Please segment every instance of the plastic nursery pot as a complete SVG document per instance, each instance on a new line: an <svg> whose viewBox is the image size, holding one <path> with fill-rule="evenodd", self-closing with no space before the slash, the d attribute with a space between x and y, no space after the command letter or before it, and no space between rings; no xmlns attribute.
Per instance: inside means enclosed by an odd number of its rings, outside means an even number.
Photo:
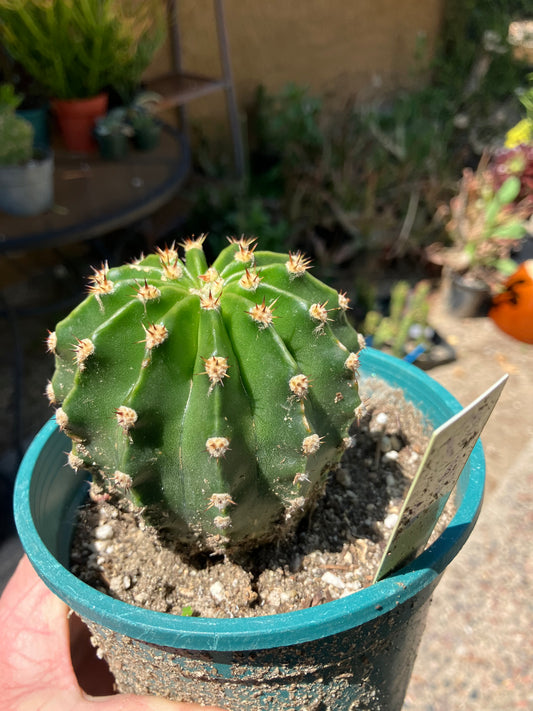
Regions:
<svg viewBox="0 0 533 711"><path fill-rule="evenodd" d="M423 630L431 596L443 572L470 535L481 507L484 483L484 456L478 441L458 483L456 515L440 537L411 564L376 584L341 599L311 608L277 615L237 619L213 619L175 616L143 609L115 600L81 582L67 570L74 514L87 495L84 479L64 466L66 438L51 420L36 436L21 465L15 487L15 516L20 538L35 569L52 591L87 621L100 646L109 649L116 645L107 658L119 690L168 696L176 699L221 705L233 711L319 709L400 711ZM367 348L361 356L362 377L376 376L399 388L437 426L461 409L457 401L421 370L388 355ZM119 662L116 656L119 651L128 655Z"/></svg>
<svg viewBox="0 0 533 711"><path fill-rule="evenodd" d="M162 128L160 124L155 122L140 128L136 128L133 137L133 141L135 148L141 151L150 151L157 147L160 141Z"/></svg>
<svg viewBox="0 0 533 711"><path fill-rule="evenodd" d="M24 217L38 215L50 209L54 202L54 156L49 148L47 151L38 151L33 159L22 165L0 166L0 210L12 215Z"/></svg>
<svg viewBox="0 0 533 711"><path fill-rule="evenodd" d="M104 134L95 132L95 138L98 145L99 153L104 160L117 161L124 159L129 154L129 140L128 136L122 133L112 133Z"/></svg>
<svg viewBox="0 0 533 711"><path fill-rule="evenodd" d="M56 116L64 144L68 151L89 153L96 151L96 143L93 135L96 119L106 114L108 103L108 93L102 93L93 97L81 99L74 99L62 100L56 99L51 102L52 109Z"/></svg>
<svg viewBox="0 0 533 711"><path fill-rule="evenodd" d="M450 313L458 318L462 318L486 316L491 302L491 292L489 287L484 283L480 281L476 282L467 281L460 275L453 273L450 278L447 306Z"/></svg>

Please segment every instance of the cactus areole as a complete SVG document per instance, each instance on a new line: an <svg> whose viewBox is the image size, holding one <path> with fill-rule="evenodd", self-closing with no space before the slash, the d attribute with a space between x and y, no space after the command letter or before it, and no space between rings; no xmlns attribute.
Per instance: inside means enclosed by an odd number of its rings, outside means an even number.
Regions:
<svg viewBox="0 0 533 711"><path fill-rule="evenodd" d="M361 340L346 318L347 297L323 284L309 273L309 261L299 253L286 255L255 250L255 239L233 239L209 268L203 251L204 236L184 241L185 258L180 258L174 244L132 264L110 269L105 264L90 277L89 296L66 317L48 337L48 348L55 354L56 370L46 393L57 408L56 421L74 442L68 463L75 469L89 469L105 489L128 497L151 524L170 533L176 540L199 550L215 551L252 547L283 535L294 527L323 490L327 471L340 459L359 402L357 378Z"/></svg>

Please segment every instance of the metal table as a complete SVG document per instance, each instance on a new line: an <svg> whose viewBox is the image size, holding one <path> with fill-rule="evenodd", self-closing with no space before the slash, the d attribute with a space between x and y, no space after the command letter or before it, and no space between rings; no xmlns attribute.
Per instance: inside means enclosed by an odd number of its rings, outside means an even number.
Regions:
<svg viewBox="0 0 533 711"><path fill-rule="evenodd" d="M60 148L55 150L55 204L52 210L34 217L18 217L0 213L0 253L46 247L55 247L100 236L139 222L170 201L178 191L190 169L190 148L185 136L163 123L160 145L151 151L143 152L131 149L127 157L120 161L105 161L96 154L92 155L71 154Z"/></svg>
<svg viewBox="0 0 533 711"><path fill-rule="evenodd" d="M99 237L120 229L135 226L171 200L181 187L190 169L190 147L185 135L174 130L166 124L162 124L163 129L159 147L145 153L133 149L122 161L105 161L97 155L76 155L59 148L55 149L55 206L49 212L33 217L16 217L0 212L0 255L7 259L16 252L51 248L56 249L69 244ZM42 314L61 305L37 303L33 306L22 308L13 305L4 288L0 284L0 319L7 319L8 341L13 351L13 413L12 417L14 446L19 460L23 452L22 431L22 403L24 356L19 320L26 316ZM77 293L75 302L81 297Z"/></svg>

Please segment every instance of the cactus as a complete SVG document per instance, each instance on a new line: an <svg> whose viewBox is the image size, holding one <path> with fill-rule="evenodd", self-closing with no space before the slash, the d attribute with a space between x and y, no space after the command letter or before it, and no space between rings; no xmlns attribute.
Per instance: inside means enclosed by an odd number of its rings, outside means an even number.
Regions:
<svg viewBox="0 0 533 711"><path fill-rule="evenodd" d="M255 251L255 239L233 239L208 269L202 245L205 236L184 241L185 257L182 261L174 245L126 266L94 270L86 299L61 321L47 339L49 350L55 352L56 370L46 392L56 408L56 421L74 442L68 461L74 469L90 469L107 491L121 493L139 506L150 523L197 550L227 550L254 546L283 535L294 527L322 492L328 470L337 462L348 440L348 430L360 403L357 384L358 352L364 343L347 321L348 298L309 275L309 261L300 253L286 255Z"/></svg>
<svg viewBox="0 0 533 711"><path fill-rule="evenodd" d="M3 83L0 87L0 166L15 165L27 163L32 157L33 151L34 130L32 124L20 116L16 114L16 109L22 98L14 93L12 85Z"/></svg>
<svg viewBox="0 0 533 711"><path fill-rule="evenodd" d="M406 344L410 341L412 346L422 343L426 344L425 329L428 325L428 318L429 306L427 300L430 289L430 285L426 282L419 282L412 292L407 281L398 281L391 290L390 316L383 317L379 312L372 310L367 313L362 329L365 334L373 337L372 345L377 348L381 348L385 345L389 346L392 354L398 357L404 357L406 350ZM412 339L410 332L414 325L421 327L419 335Z"/></svg>

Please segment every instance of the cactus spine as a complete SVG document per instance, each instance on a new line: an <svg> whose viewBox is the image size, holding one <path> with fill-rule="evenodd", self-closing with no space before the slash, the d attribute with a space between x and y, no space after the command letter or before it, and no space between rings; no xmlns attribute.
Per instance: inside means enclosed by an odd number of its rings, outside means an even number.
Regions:
<svg viewBox="0 0 533 711"><path fill-rule="evenodd" d="M176 539L206 550L254 546L277 536L294 526L322 490L327 471L339 458L359 401L356 377L361 340L345 318L349 300L308 274L309 262L299 253L286 255L255 251L254 239L233 240L208 268L201 238L184 242L185 257L182 261L173 245L133 264L111 269L104 265L92 275L88 297L48 336L48 348L55 354L56 370L46 394L57 407L56 422L74 440L69 462L73 467L91 469L108 489L119 490L144 509L146 518L159 528L171 530Z"/></svg>

